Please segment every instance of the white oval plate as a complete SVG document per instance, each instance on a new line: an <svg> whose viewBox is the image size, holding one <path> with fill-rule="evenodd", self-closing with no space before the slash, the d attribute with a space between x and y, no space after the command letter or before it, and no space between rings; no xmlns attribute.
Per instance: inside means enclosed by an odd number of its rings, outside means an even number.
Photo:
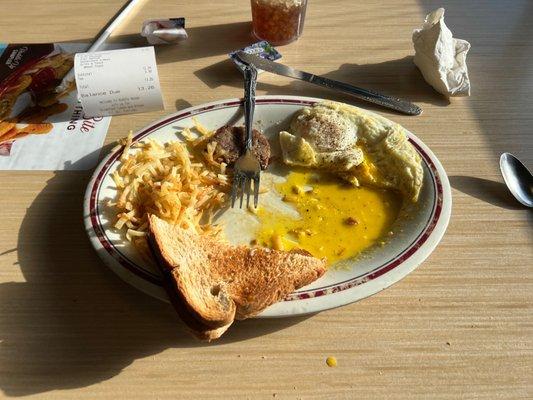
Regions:
<svg viewBox="0 0 533 400"><path fill-rule="evenodd" d="M424 143L410 132L409 139L422 157L425 176L417 211L402 225L401 233L397 234L383 247L377 247L367 254L348 263L349 268L340 270L331 269L321 278L312 284L291 294L283 301L270 306L259 317L279 317L301 315L338 307L372 295L405 277L427 258L441 240L448 224L451 212L451 192L447 176L440 162ZM155 267L143 261L122 234L113 228L114 213L106 202L116 196L111 174L116 168L121 149L109 154L96 169L86 191L84 202L84 222L90 241L103 261L126 282L154 297L168 301ZM242 101L238 99L229 99L189 108L164 118L137 132L133 141L138 141L149 136L163 142L177 139L176 132L185 127L191 126L193 116L209 129L215 129L225 124L242 124ZM276 135L280 130L285 129L294 113L301 108L323 100L315 98L288 96L259 96L256 101L255 120L267 136Z"/></svg>

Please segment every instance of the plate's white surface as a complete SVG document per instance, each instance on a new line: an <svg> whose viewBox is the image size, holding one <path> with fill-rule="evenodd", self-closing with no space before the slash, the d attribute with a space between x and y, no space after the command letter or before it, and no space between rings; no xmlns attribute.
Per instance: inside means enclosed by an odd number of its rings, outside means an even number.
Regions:
<svg viewBox="0 0 533 400"><path fill-rule="evenodd" d="M451 192L447 176L441 164L431 151L414 135L409 133L410 140L422 156L425 175L424 182L416 212L406 221L402 223L402 232L394 236L385 246L374 249L364 256L348 262L348 268L340 270L331 269L318 281L292 294L284 301L273 305L262 313L261 317L276 317L306 314L336 307L367 297L395 283L412 271L429 256L443 236L449 221L451 210ZM87 189L84 201L84 216L85 226L91 242L104 262L124 280L141 290L166 302L167 298L161 284L156 268L142 260L120 232L113 229L114 213L105 203L116 195L110 174L116 169L119 150L106 157L96 169ZM195 117L209 129L215 129L225 124L240 124L243 120L241 101L237 99L230 99L190 108L158 121L136 133L134 142L150 136L163 142L177 139L176 132L193 125L191 117ZM259 96L256 103L255 121L267 136L276 135L281 129L285 129L294 112L321 99L290 96ZM239 237L231 233L232 224L226 224L227 237ZM226 220L232 220L232 211L222 217Z"/></svg>

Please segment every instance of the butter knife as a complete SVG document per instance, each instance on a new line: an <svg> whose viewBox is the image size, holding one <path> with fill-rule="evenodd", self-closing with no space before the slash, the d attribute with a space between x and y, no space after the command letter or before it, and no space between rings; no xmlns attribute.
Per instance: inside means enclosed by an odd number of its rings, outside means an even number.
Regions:
<svg viewBox="0 0 533 400"><path fill-rule="evenodd" d="M345 83L309 73L297 70L285 65L267 60L254 55L239 51L236 55L244 64L251 64L260 69L276 74L305 81L311 83L331 89L340 91L351 95L356 98L382 106L409 115L418 115L422 113L422 109L418 106L410 102L397 98L392 97Z"/></svg>

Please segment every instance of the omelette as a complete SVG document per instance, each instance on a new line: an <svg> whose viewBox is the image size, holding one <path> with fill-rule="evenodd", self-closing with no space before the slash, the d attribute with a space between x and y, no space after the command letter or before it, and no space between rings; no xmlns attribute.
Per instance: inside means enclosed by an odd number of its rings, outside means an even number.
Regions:
<svg viewBox="0 0 533 400"><path fill-rule="evenodd" d="M279 136L283 159L286 164L328 171L357 186L367 185L396 190L412 202L417 202L423 181L423 170L420 155L408 140L406 131L403 127L375 114L369 113L356 107L334 102L326 101L298 111L292 119L289 130L280 132Z"/></svg>

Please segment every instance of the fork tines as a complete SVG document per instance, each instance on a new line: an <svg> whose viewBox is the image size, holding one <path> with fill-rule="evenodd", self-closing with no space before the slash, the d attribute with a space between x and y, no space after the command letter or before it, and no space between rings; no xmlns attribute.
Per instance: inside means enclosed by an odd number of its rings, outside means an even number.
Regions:
<svg viewBox="0 0 533 400"><path fill-rule="evenodd" d="M238 170L236 169L234 174L231 193L231 207L234 207L237 197L240 197L239 207L242 208L245 194L246 196L246 206L249 207L252 188L252 180L253 182L253 200L255 209L258 205L258 203L260 180L260 172L255 170Z"/></svg>

